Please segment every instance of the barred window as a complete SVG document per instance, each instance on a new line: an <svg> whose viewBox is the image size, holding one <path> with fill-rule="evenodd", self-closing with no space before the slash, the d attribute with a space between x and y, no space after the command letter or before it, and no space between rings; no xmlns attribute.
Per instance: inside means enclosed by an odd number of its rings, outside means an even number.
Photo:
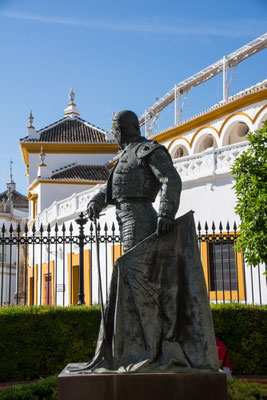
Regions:
<svg viewBox="0 0 267 400"><path fill-rule="evenodd" d="M233 248L234 244L233 240L225 243L209 243L210 277L210 291L234 290L238 290L237 270L235 249Z"/></svg>

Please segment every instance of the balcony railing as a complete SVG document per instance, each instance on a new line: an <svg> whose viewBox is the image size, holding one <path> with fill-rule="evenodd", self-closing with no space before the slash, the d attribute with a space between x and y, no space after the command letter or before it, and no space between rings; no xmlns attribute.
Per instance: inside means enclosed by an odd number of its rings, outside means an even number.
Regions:
<svg viewBox="0 0 267 400"><path fill-rule="evenodd" d="M243 142L219 148L221 149L212 148L198 154L179 158L173 160L174 165L180 175L183 182L192 181L201 178L230 173L230 169L232 165L236 159L243 151L247 150L249 146L248 142Z"/></svg>

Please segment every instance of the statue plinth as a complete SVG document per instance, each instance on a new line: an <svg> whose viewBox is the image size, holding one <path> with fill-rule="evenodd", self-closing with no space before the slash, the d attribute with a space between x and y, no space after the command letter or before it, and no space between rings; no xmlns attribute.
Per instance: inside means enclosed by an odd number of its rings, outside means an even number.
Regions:
<svg viewBox="0 0 267 400"><path fill-rule="evenodd" d="M66 367L58 377L58 400L137 400L166 400L199 400L203 399L208 400L227 400L227 384L226 375L223 373L212 372L208 373L204 372L196 373L128 373L96 374L86 374L78 373L72 374L67 372ZM71 366L78 366L78 364L71 364Z"/></svg>

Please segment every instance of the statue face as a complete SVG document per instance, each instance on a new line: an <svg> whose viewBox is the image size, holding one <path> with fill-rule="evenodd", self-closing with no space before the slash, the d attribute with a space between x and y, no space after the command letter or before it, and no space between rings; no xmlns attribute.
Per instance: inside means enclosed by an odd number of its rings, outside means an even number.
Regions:
<svg viewBox="0 0 267 400"><path fill-rule="evenodd" d="M120 127L118 121L114 119L112 122L112 128L111 130L114 136L120 147L122 147L122 137Z"/></svg>

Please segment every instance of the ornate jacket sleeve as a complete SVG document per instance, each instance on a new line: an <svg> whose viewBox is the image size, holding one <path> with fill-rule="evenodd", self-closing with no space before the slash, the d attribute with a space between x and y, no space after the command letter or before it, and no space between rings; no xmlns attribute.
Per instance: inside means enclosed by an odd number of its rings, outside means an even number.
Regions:
<svg viewBox="0 0 267 400"><path fill-rule="evenodd" d="M165 217L169 218L174 219L179 206L180 201L181 187L182 186L181 179L178 173L174 167L171 158L167 152L161 148L157 148L147 157L146 161L152 172L161 185L160 196L160 202L158 214L159 217Z"/></svg>
<svg viewBox="0 0 267 400"><path fill-rule="evenodd" d="M103 210L107 205L106 200L106 196L107 184L103 184L96 195L94 195L88 204L87 208L91 202L97 202Z"/></svg>

